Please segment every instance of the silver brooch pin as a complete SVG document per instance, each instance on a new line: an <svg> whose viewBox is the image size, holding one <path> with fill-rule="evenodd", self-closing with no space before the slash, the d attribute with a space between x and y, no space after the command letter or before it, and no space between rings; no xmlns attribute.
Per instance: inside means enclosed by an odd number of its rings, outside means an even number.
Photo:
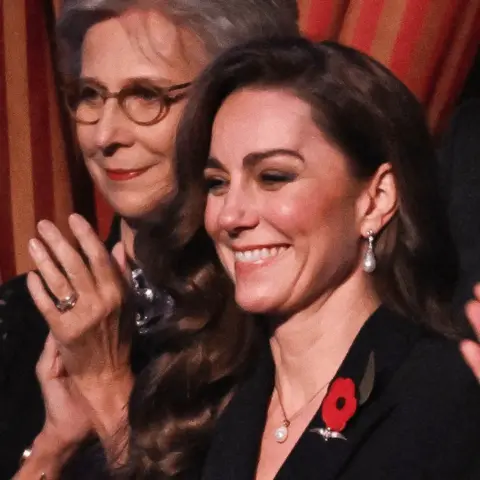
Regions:
<svg viewBox="0 0 480 480"><path fill-rule="evenodd" d="M339 432L332 431L330 428L314 428L310 430L310 432L320 434L326 442L331 439L338 439L345 440L346 442L347 438L344 435Z"/></svg>

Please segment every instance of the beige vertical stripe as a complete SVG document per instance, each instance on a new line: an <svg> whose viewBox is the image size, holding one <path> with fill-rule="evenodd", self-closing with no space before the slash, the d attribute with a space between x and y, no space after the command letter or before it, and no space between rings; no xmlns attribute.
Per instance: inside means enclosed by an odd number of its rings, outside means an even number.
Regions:
<svg viewBox="0 0 480 480"><path fill-rule="evenodd" d="M307 25L309 16L312 14L312 1L310 0L297 0L297 3L299 11L299 26L302 32L304 32Z"/></svg>
<svg viewBox="0 0 480 480"><path fill-rule="evenodd" d="M27 247L29 238L34 235L34 203L32 173L32 154L30 145L29 99L26 52L25 0L4 1L5 65L7 84L7 105L10 163L12 211L16 266L19 273L31 268Z"/></svg>
<svg viewBox="0 0 480 480"><path fill-rule="evenodd" d="M51 158L53 169L54 205L54 221L63 233L68 233L68 224L67 220L68 216L72 211L72 201L70 193L70 184L69 173L66 156L65 144L62 135L62 131L60 126L59 111L55 89L53 74L50 61L47 61L47 67L49 114L51 141Z"/></svg>
<svg viewBox="0 0 480 480"><path fill-rule="evenodd" d="M460 92L451 92L459 67L465 60L463 54L467 46L468 42L472 39L472 35L476 35L478 41L478 27L480 11L480 5L478 0L471 0L465 7L462 15L458 22L459 27L457 31L448 55L443 64L431 103L429 106L427 115L429 123L432 128L437 125L445 108L447 108L452 95Z"/></svg>
<svg viewBox="0 0 480 480"><path fill-rule="evenodd" d="M361 11L363 7L363 0L355 0L350 2L346 12L344 22L339 35L339 42L347 45L351 45L352 43L355 31Z"/></svg>
<svg viewBox="0 0 480 480"><path fill-rule="evenodd" d="M389 65L398 36L399 31L402 25L402 21L408 0L396 0L387 2L380 15L377 27L376 34L369 52L372 56L381 62L385 65Z"/></svg>

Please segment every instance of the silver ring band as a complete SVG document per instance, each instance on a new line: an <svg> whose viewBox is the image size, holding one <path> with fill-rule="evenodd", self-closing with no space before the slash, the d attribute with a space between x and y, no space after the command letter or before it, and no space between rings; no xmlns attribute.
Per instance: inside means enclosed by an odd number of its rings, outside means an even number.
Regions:
<svg viewBox="0 0 480 480"><path fill-rule="evenodd" d="M74 291L73 290L72 294L65 298L57 301L55 305L56 305L56 307L60 313L64 313L72 309L73 309L77 302L78 298L78 294Z"/></svg>
<svg viewBox="0 0 480 480"><path fill-rule="evenodd" d="M32 447L28 447L30 448L26 448L22 454L19 464L20 469L29 458L32 454ZM47 480L47 477L45 473L41 472L39 478L38 476L38 480Z"/></svg>

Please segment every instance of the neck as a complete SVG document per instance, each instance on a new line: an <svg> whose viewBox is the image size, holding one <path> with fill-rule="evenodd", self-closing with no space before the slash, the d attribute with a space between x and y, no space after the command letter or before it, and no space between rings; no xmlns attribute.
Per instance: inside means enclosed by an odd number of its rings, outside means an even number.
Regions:
<svg viewBox="0 0 480 480"><path fill-rule="evenodd" d="M275 329L270 341L276 372L276 385L280 392L285 411L296 411L304 405L314 393L333 378L361 328L369 317L378 307L380 302L369 281L361 280L366 276L360 275L357 281L351 278L351 282L341 285L328 295L282 321Z"/></svg>
<svg viewBox="0 0 480 480"><path fill-rule="evenodd" d="M135 259L134 250L134 240L136 232L136 229L123 218L122 218L120 226L120 239L124 246L127 256L132 259Z"/></svg>

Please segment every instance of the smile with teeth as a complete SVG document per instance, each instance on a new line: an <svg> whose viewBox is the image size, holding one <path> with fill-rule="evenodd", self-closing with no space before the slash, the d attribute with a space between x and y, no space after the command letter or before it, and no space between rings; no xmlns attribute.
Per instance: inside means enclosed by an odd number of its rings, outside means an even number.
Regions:
<svg viewBox="0 0 480 480"><path fill-rule="evenodd" d="M275 257L284 252L289 248L285 246L279 246L281 247L263 248L240 251L235 251L235 259L237 262L248 263L252 263L261 262L268 258Z"/></svg>

